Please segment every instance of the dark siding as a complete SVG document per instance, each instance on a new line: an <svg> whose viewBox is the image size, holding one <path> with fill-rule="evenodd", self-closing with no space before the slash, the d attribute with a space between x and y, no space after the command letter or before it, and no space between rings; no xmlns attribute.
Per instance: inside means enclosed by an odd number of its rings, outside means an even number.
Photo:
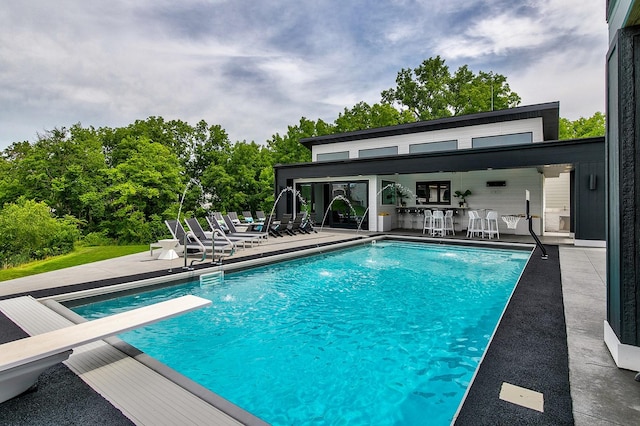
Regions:
<svg viewBox="0 0 640 426"><path fill-rule="evenodd" d="M583 163L576 165L574 188L576 200L575 221L575 238L585 240L602 240L605 234L605 211L604 207L605 197L605 170L604 161L599 162ZM595 179L595 189L591 189L591 179Z"/></svg>
<svg viewBox="0 0 640 426"><path fill-rule="evenodd" d="M640 238L638 212L640 205L640 175L636 166L640 150L640 119L638 107L640 84L640 26L619 30L610 50L607 65L608 95L607 104L607 172L608 178L607 209L607 320L619 339L621 343L638 346L640 342L640 286L637 266L639 262L638 251Z"/></svg>

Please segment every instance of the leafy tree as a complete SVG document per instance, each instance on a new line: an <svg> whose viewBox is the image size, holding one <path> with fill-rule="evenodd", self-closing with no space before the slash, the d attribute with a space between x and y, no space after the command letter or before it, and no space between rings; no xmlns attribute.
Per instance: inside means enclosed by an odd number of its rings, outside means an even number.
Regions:
<svg viewBox="0 0 640 426"><path fill-rule="evenodd" d="M21 197L14 203L5 204L0 211L0 263L3 267L17 265L33 259L41 259L52 255L63 254L71 251L75 242L79 237L80 233L77 226L77 222L73 217L67 216L63 218L55 219L48 205L43 202L38 202Z"/></svg>
<svg viewBox="0 0 640 426"><path fill-rule="evenodd" d="M15 201L17 193L28 198L46 202L58 216L71 215L83 220L90 220L94 212L104 211L97 198L92 204L84 195L90 192L100 193L104 186L103 176L106 166L102 152L102 146L93 129L84 129L78 123L69 129L55 129L44 134L32 145L27 143L13 144L4 154L11 159L12 181L6 182L7 192L11 198L3 200L6 202Z"/></svg>
<svg viewBox="0 0 640 426"><path fill-rule="evenodd" d="M277 133L273 135L271 140L267 141L269 149L272 151L272 156L273 164L287 164L309 162L311 161L311 154L309 150L299 143L301 139L334 133L333 128L325 122L319 119L317 122L302 117L297 125L288 127L287 135L282 136Z"/></svg>
<svg viewBox="0 0 640 426"><path fill-rule="evenodd" d="M559 139L572 139L605 136L605 115L601 112L596 112L594 115L588 118L581 117L574 121L569 120L565 118L560 118L559 129Z"/></svg>
<svg viewBox="0 0 640 426"><path fill-rule="evenodd" d="M339 114L338 118L334 122L334 129L336 133L354 131L402 124L414 121L413 116L406 110L401 112L389 104L381 104L377 103L371 106L364 102L359 102L350 109L345 108L343 112Z"/></svg>
<svg viewBox="0 0 640 426"><path fill-rule="evenodd" d="M402 69L398 74L396 80L396 87L385 90L381 94L383 102L392 105L398 105L401 109L410 111L415 120L429 120L456 115L509 108L516 106L520 103L520 97L510 89L505 76L491 72L487 73L482 71L476 75L465 65L461 67L452 75L444 60L439 56L423 61L421 65L414 69Z"/></svg>
<svg viewBox="0 0 640 426"><path fill-rule="evenodd" d="M177 197L184 185L178 158L165 146L143 137L139 139L127 138L119 144L124 145L129 154L127 159L108 171L110 185L105 192L109 205L109 212L110 220L104 222L110 234L122 242L149 242L155 232L148 224L149 219L155 214L161 214L177 202Z"/></svg>

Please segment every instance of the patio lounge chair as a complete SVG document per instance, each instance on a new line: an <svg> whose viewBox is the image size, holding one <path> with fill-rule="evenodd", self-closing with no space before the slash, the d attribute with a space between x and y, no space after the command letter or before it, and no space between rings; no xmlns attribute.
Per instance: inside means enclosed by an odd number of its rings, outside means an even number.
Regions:
<svg viewBox="0 0 640 426"><path fill-rule="evenodd" d="M237 213L232 211L233 212L228 212L227 214L234 224L240 224L241 222L238 217Z"/></svg>
<svg viewBox="0 0 640 426"><path fill-rule="evenodd" d="M310 232L303 228L303 224L305 223L307 212L302 212L297 215L293 221L289 224L288 229L290 233L294 234L298 233L303 234L309 234Z"/></svg>
<svg viewBox="0 0 640 426"><path fill-rule="evenodd" d="M275 230L281 234L286 233L291 236L295 235L289 228L289 227L291 223L292 215L290 214L283 214L282 218L279 224L275 225L274 226Z"/></svg>
<svg viewBox="0 0 640 426"><path fill-rule="evenodd" d="M166 220L165 222L171 233L174 239L178 239L180 245L184 245L186 240L186 244L184 248L189 253L202 253L218 251L224 252L228 249L231 253L235 250L236 246L234 243L228 240L223 241L207 239L201 240L191 232L187 233L179 222L175 220Z"/></svg>
<svg viewBox="0 0 640 426"><path fill-rule="evenodd" d="M244 211L243 210L242 215L244 219L243 223L250 224L255 222L252 215L251 211Z"/></svg>
<svg viewBox="0 0 640 426"><path fill-rule="evenodd" d="M110 336L118 334L209 305L211 301L192 295L187 295L160 303L109 316L5 343L0 345L0 403L17 396L21 394L36 384L37 379L44 370L60 362L64 361L71 355L73 348ZM28 309L30 305L38 302L29 295L2 303L19 303Z"/></svg>
<svg viewBox="0 0 640 426"><path fill-rule="evenodd" d="M198 239L202 241L212 240L219 242L229 242L237 246L237 245L242 244L242 248L246 248L246 244L248 239L232 237L228 235L221 229L214 229L210 232L206 232L202 227L199 222L196 218L188 218L184 220L186 224L190 230Z"/></svg>
<svg viewBox="0 0 640 426"><path fill-rule="evenodd" d="M256 213L256 221L259 222L265 222L266 218L264 212L259 210L257 210Z"/></svg>
<svg viewBox="0 0 640 426"><path fill-rule="evenodd" d="M205 217L211 229L220 231L225 234L225 236L231 240L237 240L241 241L250 242L252 247L254 242L259 244L265 239L267 239L267 234L260 232L231 232L222 228L222 227L215 218L209 217Z"/></svg>
<svg viewBox="0 0 640 426"><path fill-rule="evenodd" d="M268 239L268 235L276 237L282 237L282 235L271 225L272 221L271 215L261 226L260 231L256 232L257 231L246 231L246 233L252 234L265 235ZM234 225L226 214L223 218L224 218L225 222L231 233L237 234L238 232Z"/></svg>

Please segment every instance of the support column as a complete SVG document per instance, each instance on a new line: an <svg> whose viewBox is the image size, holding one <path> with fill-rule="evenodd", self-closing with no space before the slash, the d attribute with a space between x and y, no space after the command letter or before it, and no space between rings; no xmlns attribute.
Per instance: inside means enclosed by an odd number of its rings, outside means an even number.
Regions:
<svg viewBox="0 0 640 426"><path fill-rule="evenodd" d="M639 217L640 207L640 180L638 162L640 147L640 25L619 30L613 39L607 58L607 216L607 316L605 324L605 341L619 367L640 371L640 290L638 270L640 247Z"/></svg>

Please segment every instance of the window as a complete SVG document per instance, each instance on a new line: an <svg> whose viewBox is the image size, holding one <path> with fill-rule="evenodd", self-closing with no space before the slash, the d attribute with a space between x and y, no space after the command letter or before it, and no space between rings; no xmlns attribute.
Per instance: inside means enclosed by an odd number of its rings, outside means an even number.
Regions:
<svg viewBox="0 0 640 426"><path fill-rule="evenodd" d="M337 152L327 153L317 154L316 159L317 157L317 161L331 161L336 160L349 159L349 151L343 151L341 152Z"/></svg>
<svg viewBox="0 0 640 426"><path fill-rule="evenodd" d="M446 141L442 141L426 143L416 144L411 144L409 147L409 153L420 153L441 151L454 150L458 149L458 144L457 140L448 140Z"/></svg>
<svg viewBox="0 0 640 426"><path fill-rule="evenodd" d="M449 205L451 200L450 197L450 181L429 181L427 182L416 182L416 188L417 204L430 204L428 205L444 204Z"/></svg>
<svg viewBox="0 0 640 426"><path fill-rule="evenodd" d="M472 138L472 147L477 148L495 146L509 145L520 144L532 143L532 133L530 132L514 134L492 136Z"/></svg>
<svg viewBox="0 0 640 426"><path fill-rule="evenodd" d="M390 181L382 180L382 188L383 186L382 195L382 205L396 205L396 187L394 186L395 182Z"/></svg>
<svg viewBox="0 0 640 426"><path fill-rule="evenodd" d="M393 146L391 147L376 148L370 149L365 149L359 150L359 158L363 158L383 156L390 155L398 155L398 146Z"/></svg>

